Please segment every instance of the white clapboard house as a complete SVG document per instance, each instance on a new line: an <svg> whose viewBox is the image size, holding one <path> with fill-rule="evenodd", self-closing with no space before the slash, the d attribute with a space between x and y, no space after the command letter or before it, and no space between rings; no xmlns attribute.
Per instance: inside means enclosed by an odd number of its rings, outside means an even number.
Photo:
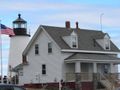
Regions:
<svg viewBox="0 0 120 90"><path fill-rule="evenodd" d="M40 83L53 83L58 82L63 79L63 82L72 82L81 85L82 90L93 90L93 88L100 88L99 86L103 85L103 87L108 88L104 90L115 90L113 89L117 87L117 84L119 80L118 67L119 62L120 64L120 58L118 58L118 53L119 55L120 51L116 45L112 42L109 35L108 34L101 31L95 30L82 29L78 27L78 23L76 23L76 28L72 28L70 27L70 23L71 22L67 21L65 27L46 26L44 25L39 26L39 27L34 35L25 49L23 53L23 64L19 65L19 84ZM18 67L15 68L18 69Z"/></svg>

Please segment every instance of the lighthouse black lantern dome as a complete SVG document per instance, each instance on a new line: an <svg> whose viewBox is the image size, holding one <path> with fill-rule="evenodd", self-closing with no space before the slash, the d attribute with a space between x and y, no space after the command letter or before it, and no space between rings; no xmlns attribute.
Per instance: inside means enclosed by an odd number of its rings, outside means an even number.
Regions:
<svg viewBox="0 0 120 90"><path fill-rule="evenodd" d="M18 18L14 21L13 22L13 28L15 35L28 35L27 32L27 22L23 19L21 18L21 14L18 14Z"/></svg>

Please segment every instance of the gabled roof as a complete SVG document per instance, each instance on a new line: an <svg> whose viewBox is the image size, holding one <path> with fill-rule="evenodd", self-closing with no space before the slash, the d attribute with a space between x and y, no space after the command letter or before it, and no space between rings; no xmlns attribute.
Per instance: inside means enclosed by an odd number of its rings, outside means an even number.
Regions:
<svg viewBox="0 0 120 90"><path fill-rule="evenodd" d="M99 44L94 40L99 39L100 39L104 37L105 33L104 33L101 31L94 30L82 29L71 28L69 29L61 27L57 27L49 26L41 25L36 32L26 48L23 53L24 54L26 54L30 48L32 44L36 39L38 35L40 35L41 30L45 30L49 35L57 44L61 49L72 49L83 50L98 51L107 51L100 47ZM77 33L78 37L78 48L70 48L63 39L62 37L67 36L69 36L73 31L73 30ZM111 43L110 47L111 45L109 52L111 51L112 52L119 52L119 50L116 46L116 44L115 46L111 40L110 45Z"/></svg>
<svg viewBox="0 0 120 90"><path fill-rule="evenodd" d="M101 51L107 51L105 50L99 46L99 44L94 40L98 39L103 38L105 34L106 33L104 33L101 31L94 30L82 29L71 28L71 29L64 28L58 27L46 26L42 26L53 39L59 46L61 49L72 49L74 48L70 48L65 42L62 38L64 36L69 36L72 32L73 30L77 33L78 37L78 48L76 49L81 50L86 50ZM111 48L110 52L111 51L119 52L119 50L116 46L116 44L115 46L111 40L110 44Z"/></svg>

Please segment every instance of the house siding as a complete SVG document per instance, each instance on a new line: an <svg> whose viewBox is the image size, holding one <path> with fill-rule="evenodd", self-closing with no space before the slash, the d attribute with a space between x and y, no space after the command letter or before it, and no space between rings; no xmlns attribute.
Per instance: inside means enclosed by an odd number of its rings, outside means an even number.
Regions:
<svg viewBox="0 0 120 90"><path fill-rule="evenodd" d="M107 75L106 74L110 75L109 77L113 76L112 72L118 72L117 69L117 65L115 65L119 63L119 58L116 57L117 53L113 50L118 51L114 44L112 45L111 50L106 50L105 52L104 45L104 39L95 39L94 35L97 36L98 31L90 31L90 30L86 32L85 30L76 30L77 34L79 35L78 38L79 42L78 43L78 48L70 48L70 44L71 40L70 36L72 31L69 30L65 31L64 28L60 29L61 28L40 27L37 32L33 37L31 41L28 45L28 46L23 53L27 58L28 64L28 65L23 66L23 76L18 77L21 78L19 83L22 84L32 84L30 83L37 85L37 84L42 85L42 83L47 84L56 85L59 81L63 81L60 83L68 83L73 82L75 87L73 88L79 88L79 85L82 89L80 90L93 90L93 86L95 89L96 87L92 85L96 85L96 81L100 82L101 77L105 75L106 77ZM39 48L39 54L35 55L35 45L37 44ZM50 49L52 44L52 52L48 53L48 43L51 43L50 47ZM42 65L45 65L46 72L43 76L42 71ZM99 35L104 36L104 32ZM85 34L86 36L83 35ZM118 74L114 75L115 76Z"/></svg>
<svg viewBox="0 0 120 90"><path fill-rule="evenodd" d="M64 77L64 73L62 73L65 68L64 62L64 58L68 57L68 56L72 54L63 54L60 52L60 48L57 45L52 39L52 38L49 37L46 32L42 31L35 41L34 42L27 56L28 64L27 66L24 66L23 71L23 76L21 76L20 84L29 83L40 83L53 82L58 81L64 78L61 77ZM34 52L34 46L35 44L39 44L39 55L35 55ZM48 51L48 42L52 42L53 47L52 50L53 52L49 54ZM42 64L46 64L46 75L42 75ZM25 78L22 78L23 77Z"/></svg>

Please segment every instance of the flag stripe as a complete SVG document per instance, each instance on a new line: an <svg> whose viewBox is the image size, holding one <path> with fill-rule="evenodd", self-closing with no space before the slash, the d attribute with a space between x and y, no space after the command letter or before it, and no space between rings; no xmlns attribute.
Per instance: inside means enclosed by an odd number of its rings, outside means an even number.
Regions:
<svg viewBox="0 0 120 90"><path fill-rule="evenodd" d="M14 30L2 24L1 25L1 29L0 34L13 35L15 35L13 31Z"/></svg>

